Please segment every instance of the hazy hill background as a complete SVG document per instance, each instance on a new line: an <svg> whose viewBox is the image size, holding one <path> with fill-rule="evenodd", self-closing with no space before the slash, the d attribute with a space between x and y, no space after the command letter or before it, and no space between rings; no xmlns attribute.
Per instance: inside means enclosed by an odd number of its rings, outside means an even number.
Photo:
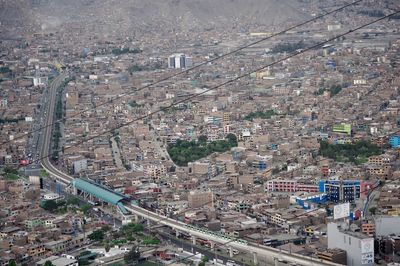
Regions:
<svg viewBox="0 0 400 266"><path fill-rule="evenodd" d="M132 29L145 27L154 28L162 26L166 28L172 28L176 30L189 30L195 28L222 27L234 27L251 24L262 25L273 25L290 20L297 21L308 16L299 10L297 0L0 0L0 21L3 28L19 26L18 27L34 29L53 29L68 23L83 22L89 26L101 25L100 30L106 31L133 28Z"/></svg>

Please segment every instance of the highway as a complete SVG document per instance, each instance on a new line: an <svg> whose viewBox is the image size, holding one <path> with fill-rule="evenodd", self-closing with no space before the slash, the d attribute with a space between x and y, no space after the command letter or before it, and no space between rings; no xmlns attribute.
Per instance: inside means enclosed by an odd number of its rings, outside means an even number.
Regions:
<svg viewBox="0 0 400 266"><path fill-rule="evenodd" d="M255 244L246 244L213 234L201 229L189 228L185 223L157 214L133 204L125 204L125 208L138 218L139 217L152 221L158 224L162 224L170 227L179 232L185 232L190 234L194 239L199 238L207 240L215 244L215 246L224 246L244 252L253 254L254 258L254 262L258 262L262 265L275 265L281 261L285 261L299 265L339 265L327 261L323 261L318 259L291 253L273 248ZM42 144L40 151L41 165L51 176L59 182L69 186L75 178L58 170L50 161L50 154L52 131L52 127L50 126L44 129L41 135L42 139ZM53 123L57 89L68 75L62 74L53 81L48 92L47 116L45 118L45 125L49 125Z"/></svg>
<svg viewBox="0 0 400 266"><path fill-rule="evenodd" d="M29 136L27 145L26 150L27 159L29 159L29 165L26 166L25 171L28 173L32 173L37 174L38 170L41 169L39 157L39 149L42 145L42 139L40 135L41 133L40 128L43 127L44 122L44 118L47 114L46 106L48 89L46 88L43 93L40 103L40 108L38 112L35 116L34 121L32 124L31 129L33 133Z"/></svg>
<svg viewBox="0 0 400 266"><path fill-rule="evenodd" d="M72 182L74 178L62 172L52 165L50 161L50 153L52 133L53 126L47 126L52 124L54 120L54 113L56 100L57 90L67 76L67 74L61 74L53 80L48 90L48 102L46 106L46 110L47 116L45 116L44 125L46 125L40 137L42 140L38 142L42 144L39 152L39 156L41 159L41 164L44 169L54 178L58 181L66 185L68 185Z"/></svg>
<svg viewBox="0 0 400 266"><path fill-rule="evenodd" d="M256 244L249 244L247 245L223 238L207 233L202 230L196 230L188 228L186 224L182 222L151 212L150 211L137 206L131 205L132 206L125 205L126 209L135 214L146 219L148 219L158 224L162 224L173 228L177 231L189 233L193 237L204 239L217 244L214 246L224 246L228 247L252 254L257 257L257 261L263 265L274 265L280 261L285 261L297 264L298 265L339 265L334 263L310 257L292 253L282 250Z"/></svg>

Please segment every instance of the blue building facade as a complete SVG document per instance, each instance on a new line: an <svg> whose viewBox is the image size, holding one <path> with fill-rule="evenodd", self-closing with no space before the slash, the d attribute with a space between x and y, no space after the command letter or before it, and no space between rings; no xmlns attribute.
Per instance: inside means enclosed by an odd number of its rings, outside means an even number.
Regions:
<svg viewBox="0 0 400 266"><path fill-rule="evenodd" d="M302 207L304 209L313 209L318 207L318 204L322 204L326 202L327 200L327 195L324 193L319 193L317 194L309 195L298 197L296 197L296 203Z"/></svg>
<svg viewBox="0 0 400 266"><path fill-rule="evenodd" d="M361 182L358 180L320 180L319 185L319 191L327 194L327 200L335 203L342 202L353 202L360 197L361 191Z"/></svg>
<svg viewBox="0 0 400 266"><path fill-rule="evenodd" d="M389 139L389 143L392 148L399 148L400 146L400 135L393 135L395 136L391 136Z"/></svg>

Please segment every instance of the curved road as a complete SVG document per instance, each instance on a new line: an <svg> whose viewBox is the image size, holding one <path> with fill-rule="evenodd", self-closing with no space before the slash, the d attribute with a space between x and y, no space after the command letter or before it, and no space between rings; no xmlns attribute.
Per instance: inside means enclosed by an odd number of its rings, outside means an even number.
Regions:
<svg viewBox="0 0 400 266"><path fill-rule="evenodd" d="M68 75L65 72L53 80L49 88L49 93L48 100L46 108L47 114L44 125L43 133L41 136L43 139L42 143L44 143L40 149L39 155L41 159L41 163L42 167L50 173L52 177L64 184L68 185L72 182L74 178L62 172L52 165L50 161L50 153L52 133L53 126L48 126L53 124L54 120L54 113L56 100L57 90Z"/></svg>
<svg viewBox="0 0 400 266"><path fill-rule="evenodd" d="M195 230L187 227L184 223L149 211L138 206L125 204L126 209L136 215L152 221L158 224L162 224L170 227L182 232L189 232L193 237L197 237L209 240L220 245L225 245L245 252L249 252L254 254L262 265L276 265L278 261L282 260L298 264L299 265L339 265L328 261L323 261L318 259L291 253L273 248L260 245L252 244L247 245L229 240L224 238L209 234L200 230ZM60 182L66 185L71 185L74 179L75 178L62 172L52 165L50 161L50 149L52 133L52 126L49 126L44 129L42 136L43 140L43 145L40 150L41 164L44 169L49 172L51 176ZM62 74L53 81L49 89L49 96L47 108L47 115L45 125L51 125L54 121L54 112L56 99L57 89L62 83L67 76L67 74Z"/></svg>

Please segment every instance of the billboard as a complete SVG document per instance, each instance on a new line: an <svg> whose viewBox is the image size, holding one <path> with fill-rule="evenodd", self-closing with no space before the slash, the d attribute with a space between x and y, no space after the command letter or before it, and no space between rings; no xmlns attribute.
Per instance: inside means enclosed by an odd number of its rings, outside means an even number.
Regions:
<svg viewBox="0 0 400 266"><path fill-rule="evenodd" d="M373 238L370 238L366 239L362 239L361 242L361 255L362 259L361 262L363 265L366 264L373 264L374 262L374 240Z"/></svg>
<svg viewBox="0 0 400 266"><path fill-rule="evenodd" d="M337 219L346 218L350 216L350 203L344 203L342 204L341 204L334 206L334 217L335 221Z"/></svg>
<svg viewBox="0 0 400 266"><path fill-rule="evenodd" d="M374 240L373 238L370 238L366 239L362 239L361 242L361 252L362 254L374 252Z"/></svg>

